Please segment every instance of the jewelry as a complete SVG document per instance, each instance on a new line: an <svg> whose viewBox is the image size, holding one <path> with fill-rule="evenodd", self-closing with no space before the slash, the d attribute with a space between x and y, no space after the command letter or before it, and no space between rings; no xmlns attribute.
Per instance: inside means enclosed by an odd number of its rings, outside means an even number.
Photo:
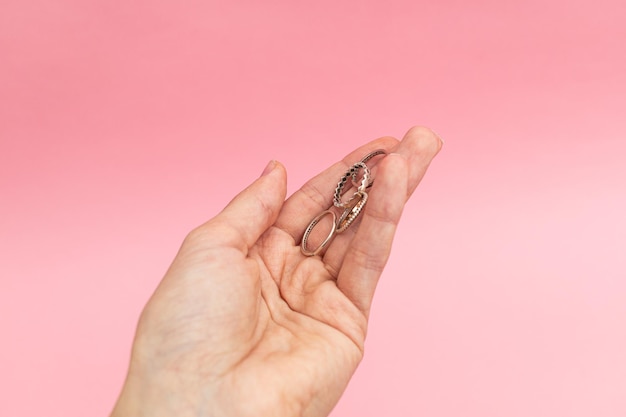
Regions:
<svg viewBox="0 0 626 417"><path fill-rule="evenodd" d="M377 149L379 150L372 151L362 158L360 162L366 163L373 158L379 155L386 155L387 153L386 151L382 149Z"/></svg>
<svg viewBox="0 0 626 417"><path fill-rule="evenodd" d="M365 190L371 187L373 183L373 179L369 167L365 164L377 155L386 155L386 151L379 149L365 155L361 160L350 167L339 180L333 196L333 206L344 209L338 220L332 207L322 212L312 220L304 232L301 243L301 250L304 255L309 256L314 256L320 254L325 247L329 244L336 234L342 233L355 221L362 211L368 199L368 195ZM322 219L326 215L332 216L332 226L327 236L315 249L308 249L308 240L312 231L315 227ZM357 191L345 202L341 202L341 197L345 193L344 188L350 177L353 186L357 187ZM363 174L359 184L358 179L358 172L363 169Z"/></svg>
<svg viewBox="0 0 626 417"><path fill-rule="evenodd" d="M368 194L364 191L357 191L345 204L347 205L342 214L337 222L337 226L336 233L341 233L347 229L354 221L359 215L364 207L366 203L368 198Z"/></svg>
<svg viewBox="0 0 626 417"><path fill-rule="evenodd" d="M367 188L370 182L371 174L370 170L365 163L359 161L350 167L346 172L341 178L335 190L333 204L337 207L342 208L346 208L347 202L341 202L341 196L343 193L343 189L349 177L355 182L358 171L362 168L364 172L361 182L357 189L357 193L362 192Z"/></svg>
<svg viewBox="0 0 626 417"><path fill-rule="evenodd" d="M313 219L305 231L302 239L301 246L301 250L304 255L309 256L313 256L319 254L323 249L331 240L336 232L337 222L336 214L329 209L321 213ZM332 226L330 231L328 235L322 243L318 247L313 250L309 250L307 247L307 242L310 234L313 229L325 215L329 214L332 216Z"/></svg>
<svg viewBox="0 0 626 417"><path fill-rule="evenodd" d="M379 155L386 155L387 153L386 151L382 149L378 149L369 153L365 156L362 158L360 162L365 163L366 163L373 158ZM352 179L352 183L355 187L359 187L356 181L356 174ZM367 187L368 188L370 188L373 184L374 180L372 178Z"/></svg>

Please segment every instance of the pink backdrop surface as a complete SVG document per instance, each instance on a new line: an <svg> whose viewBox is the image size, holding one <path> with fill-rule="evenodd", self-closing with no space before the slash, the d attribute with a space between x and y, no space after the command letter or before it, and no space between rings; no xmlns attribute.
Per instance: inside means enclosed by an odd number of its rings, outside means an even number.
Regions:
<svg viewBox="0 0 626 417"><path fill-rule="evenodd" d="M407 208L374 304L364 361L332 416L621 417L626 416L626 13L624 1L350 1L31 1L3 0L0 13L0 416L107 416L124 379L137 316L189 230L215 214L240 189L258 176L269 159L278 159L289 169L289 191L366 140L385 135L401 136L413 124L429 125L445 139L445 146Z"/></svg>

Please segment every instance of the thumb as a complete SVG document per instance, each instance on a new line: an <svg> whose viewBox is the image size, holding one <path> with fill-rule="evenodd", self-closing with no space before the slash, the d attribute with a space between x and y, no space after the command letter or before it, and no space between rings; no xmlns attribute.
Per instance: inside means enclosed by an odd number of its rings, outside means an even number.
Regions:
<svg viewBox="0 0 626 417"><path fill-rule="evenodd" d="M208 222L199 227L197 231L204 235L211 244L217 246L227 246L236 248L245 253L276 220L284 202L286 194L286 171L283 165L276 161L271 160L260 177L240 193L226 206L222 212Z"/></svg>

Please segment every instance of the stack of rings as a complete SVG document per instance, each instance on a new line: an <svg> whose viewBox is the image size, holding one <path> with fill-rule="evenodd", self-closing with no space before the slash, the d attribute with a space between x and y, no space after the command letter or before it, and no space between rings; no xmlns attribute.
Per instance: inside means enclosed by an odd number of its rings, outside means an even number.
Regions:
<svg viewBox="0 0 626 417"><path fill-rule="evenodd" d="M377 155L384 155L387 153L383 150L376 150L368 154L359 161L350 167L340 179L335 190L333 198L333 205L338 208L343 210L338 218L332 207L322 212L311 221L304 233L301 243L301 250L304 255L309 256L314 256L319 254L331 241L335 235L343 232L358 218L368 200L368 195L366 191L372 186L373 182L371 172L366 163ZM311 249L308 248L308 240L312 231L319 222L327 215L332 216L332 226L327 236L318 247ZM349 179L357 189L350 198L342 202L342 196L345 192L345 187ZM364 171L359 183L358 174L362 170Z"/></svg>

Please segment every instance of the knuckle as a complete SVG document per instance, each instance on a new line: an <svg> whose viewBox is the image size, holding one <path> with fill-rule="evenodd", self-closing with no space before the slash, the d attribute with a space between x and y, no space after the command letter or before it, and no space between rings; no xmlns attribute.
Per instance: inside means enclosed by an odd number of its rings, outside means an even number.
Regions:
<svg viewBox="0 0 626 417"><path fill-rule="evenodd" d="M187 234L183 242L183 245L189 247L204 246L208 242L209 242L216 232L216 227L219 234L223 236L227 231L224 227L219 227L219 224L215 224L215 219L194 228Z"/></svg>
<svg viewBox="0 0 626 417"><path fill-rule="evenodd" d="M379 253L375 256L366 248L360 245L353 246L351 256L356 260L356 264L362 269L366 271L370 271L376 274L382 273L386 263L386 257L381 257Z"/></svg>
<svg viewBox="0 0 626 417"><path fill-rule="evenodd" d="M323 209L327 206L327 200L324 196L329 193L321 191L318 187L313 181L308 181L310 182L305 183L301 188L302 193L308 197L311 202L316 206Z"/></svg>
<svg viewBox="0 0 626 417"><path fill-rule="evenodd" d="M184 240L184 244L192 244L197 241L200 240L205 233L203 228L202 226L198 226L189 231Z"/></svg>

